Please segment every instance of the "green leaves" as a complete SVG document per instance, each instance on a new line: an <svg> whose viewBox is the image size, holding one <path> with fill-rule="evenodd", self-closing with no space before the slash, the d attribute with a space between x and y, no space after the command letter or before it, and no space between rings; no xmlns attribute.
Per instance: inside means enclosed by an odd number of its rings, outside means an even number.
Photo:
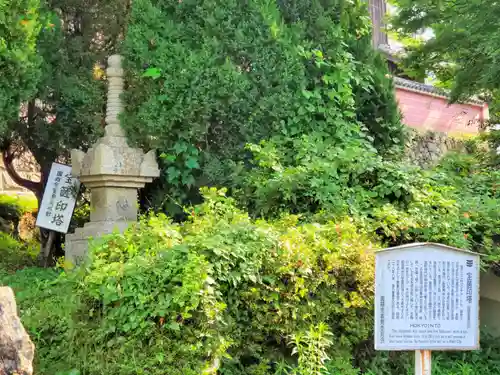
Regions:
<svg viewBox="0 0 500 375"><path fill-rule="evenodd" d="M191 157L191 156L187 158L185 162L185 166L190 169L195 169L199 168L199 164L197 159L195 157Z"/></svg>
<svg viewBox="0 0 500 375"><path fill-rule="evenodd" d="M181 174L180 170L179 170L175 167L172 166L167 169L167 171L168 181L172 183L176 181Z"/></svg>
<svg viewBox="0 0 500 375"><path fill-rule="evenodd" d="M27 100L35 91L40 78L41 72L40 64L41 60L37 53L36 47L38 36L42 27L41 12L39 0L22 0L13 2L0 0L0 28L1 32L0 43L0 69L2 73L0 80L0 133L7 133L7 124L18 119L21 102Z"/></svg>
<svg viewBox="0 0 500 375"><path fill-rule="evenodd" d="M337 141L365 133L373 138L373 143L382 153L392 148L403 135L390 81L386 79L387 69L382 61L375 61L376 52L371 48L370 29L366 9L361 3L341 0L268 2L259 0L248 2L209 0L195 7L185 1L179 3L140 0L133 3L123 49L130 88L125 92L126 110L122 123L130 138L142 145L153 147L169 156L161 160L163 174L154 198L162 204L196 201L200 199L197 190L190 186L213 185L233 185L235 169L248 167L248 153L243 149L244 145L283 136L283 142L310 132L318 132ZM174 165L180 174L168 169ZM183 179L193 185L182 184ZM335 147L343 147L339 141Z"/></svg>
<svg viewBox="0 0 500 375"><path fill-rule="evenodd" d="M483 0L473 1L462 0L437 2L430 0L396 0L395 5L399 8L398 16L392 21L394 30L406 36L427 28L433 32L433 38L408 47L410 53L407 63L410 69L421 75L434 73L445 87L452 89L452 100L462 100L477 94L491 96L500 87L497 78L500 71L496 62L497 56L499 31L493 26L500 15L500 7L498 3Z"/></svg>
<svg viewBox="0 0 500 375"><path fill-rule="evenodd" d="M71 338L71 345L65 344L65 355L81 373L112 373L118 375L138 375L146 366L151 375L174 374L199 374L212 363L218 363L218 370L222 373L254 374L252 367L244 366L244 359L251 349L254 356L252 362L263 369L275 362L277 355L284 360L283 367L308 375L308 369L316 371L323 369L331 348L348 352L367 337L370 327L370 304L373 287L373 258L365 251L373 244L348 221L320 224L300 224L297 217L287 215L278 222L254 221L244 212L235 207L233 199L227 198L225 190L203 188L203 204L185 210L190 219L179 225L164 216L149 215L123 233L108 235L92 243L89 263L62 280L62 284L71 289L71 302L65 316L72 321L65 334ZM287 347L269 337L287 338L291 345ZM291 357L294 352L299 356L299 368ZM95 350L81 354L90 344ZM337 337L331 342L329 330ZM357 322L354 329L350 322L353 318Z"/></svg>
<svg viewBox="0 0 500 375"><path fill-rule="evenodd" d="M160 69L156 68L148 68L142 73L142 77L149 77L155 80L161 77L161 73ZM160 100L164 100L169 97L162 96L160 99Z"/></svg>
<svg viewBox="0 0 500 375"><path fill-rule="evenodd" d="M199 161L200 157L198 150L194 147L183 141L178 141L174 146L170 153L163 153L159 156L166 168L166 181L177 189L184 185L190 188L194 186L196 182L195 175L200 167Z"/></svg>
<svg viewBox="0 0 500 375"><path fill-rule="evenodd" d="M159 157L170 163L172 163L176 161L177 157L176 155L162 153Z"/></svg>

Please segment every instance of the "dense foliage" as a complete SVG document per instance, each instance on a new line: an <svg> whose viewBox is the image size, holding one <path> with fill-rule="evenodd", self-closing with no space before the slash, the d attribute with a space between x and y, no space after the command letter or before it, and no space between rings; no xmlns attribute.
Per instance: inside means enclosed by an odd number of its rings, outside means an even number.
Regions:
<svg viewBox="0 0 500 375"><path fill-rule="evenodd" d="M39 244L35 241L30 242L18 241L17 239L5 232L0 232L0 272L4 272L6 271L11 272L28 267L32 267L36 265L37 258L40 249Z"/></svg>
<svg viewBox="0 0 500 375"><path fill-rule="evenodd" d="M413 49L411 58L413 62L412 66L421 72L426 70L435 73L438 79L449 87L453 89L453 100L478 94L486 94L490 96L495 96L500 86L498 81L499 69L497 62L498 48L498 31L495 25L500 13L500 3L481 0L472 1L464 0L441 1L429 0L394 0L393 2L398 8L398 15L393 21L395 30L409 35L426 28L431 29L434 33L434 37Z"/></svg>
<svg viewBox="0 0 500 375"><path fill-rule="evenodd" d="M292 148L276 148L276 143L266 143L259 146L252 146L256 168L242 174L241 189L235 191L235 196L255 216L277 217L290 212L300 215L302 221L319 222L345 216L353 217L368 232L377 234L383 243L391 246L418 241L439 242L488 254L493 261L498 258L498 248L494 241L500 217L496 212L500 197L497 184L500 176L494 161L482 142L470 141L470 154L462 153L451 154L432 169L426 170L399 161L383 159L367 148L331 148L314 138L303 137L300 142L294 143Z"/></svg>
<svg viewBox="0 0 500 375"><path fill-rule="evenodd" d="M51 165L53 161L67 162L70 148L86 149L100 132L105 106L105 85L102 65L109 54L113 53L123 32L126 9L126 1L63 0L17 0L0 3L0 66L2 73L0 80L0 148L6 169L14 182L32 191L40 201ZM16 159L41 172L41 182L26 179L18 172Z"/></svg>
<svg viewBox="0 0 500 375"><path fill-rule="evenodd" d="M18 0L14 1L0 0L0 7L0 61L0 69L2 73L0 81L0 129L3 133L11 121L16 119L19 113L19 107L22 101L26 100L34 93L39 77L39 68L40 60L36 50L36 43L43 21L40 16L40 0Z"/></svg>
<svg viewBox="0 0 500 375"><path fill-rule="evenodd" d="M167 202L167 211L174 212L171 204L196 199L200 185L231 186L235 163L248 161L249 153L244 150L245 145L278 136L289 142L308 132L314 132L324 143L347 139L357 132L366 138L368 146L384 152L400 144L404 136L390 80L386 77L387 68L372 49L366 5L363 1L318 0L300 1L293 0L273 2L258 0L249 2L212 0L204 2L141 0L133 2L124 48L129 86L126 96L126 115L123 122L130 137L148 147L160 149L163 172L155 202L157 206Z"/></svg>
<svg viewBox="0 0 500 375"><path fill-rule="evenodd" d="M84 267L59 277L50 271L22 270L14 276L0 272L0 282L10 284L18 291L23 319L40 349L36 360L39 374L110 374L157 374L302 375L374 374L379 375L407 373L412 367L411 356L374 353L372 347L373 250L385 244L433 240L482 251L494 256L499 253L492 241L499 223L496 184L498 172L487 169L486 160L478 160L480 153L469 155L452 155L430 171L414 170L420 184L412 186L405 206L395 201L388 203L382 199L371 215L344 217L317 213L303 222L298 215L283 214L276 220L253 220L219 189L204 189L204 204L187 209L189 220L179 225L164 216L149 215L122 235L114 234L93 243L90 260ZM482 368L486 374L496 371L492 360L499 357L499 345L484 334L483 351L460 356L443 354L435 359L435 371L439 374L469 374L470 368Z"/></svg>
<svg viewBox="0 0 500 375"><path fill-rule="evenodd" d="M87 149L101 132L104 115L106 91L103 64L108 56L116 51L118 41L123 33L127 1L69 0L18 0L0 3L0 66L2 73L0 77L0 150L6 171L15 183L33 192L40 203L52 163L56 161L69 164L70 149L76 148ZM40 181L24 178L18 169L19 164L30 170L38 170L41 175ZM62 239L59 234L54 242L57 253L62 254ZM42 229L42 242L46 241L47 233Z"/></svg>
<svg viewBox="0 0 500 375"><path fill-rule="evenodd" d="M51 348L45 347L42 361L37 365L41 374L53 374L60 370L76 368L86 374L196 374L205 373L244 374L277 373L278 364L284 370L295 363L291 350L320 335L327 339L331 329L335 334L335 349L324 347L327 352L349 353L361 340L367 339L370 329L373 263L370 259L372 246L367 236L360 235L349 221L319 225L299 224L296 217L290 216L277 222L253 221L219 190L205 190L205 203L193 208L191 219L183 225L171 223L167 218L151 216L122 235L111 235L96 243L89 264L59 281L54 287L65 291L65 296L58 293L46 308L54 308L53 301L60 305L48 315L39 338L55 340ZM35 329L36 309L28 313L24 321ZM52 323L51 317L62 313L66 316Z"/></svg>
<svg viewBox="0 0 500 375"><path fill-rule="evenodd" d="M401 147L405 138L384 61L372 50L364 0L312 0L254 1L134 0L123 46L127 73L126 112L122 122L131 138L142 146L158 148L163 170L161 179L145 198L157 197L149 204L173 214L186 202L197 200L179 215L148 214L122 234L111 234L92 243L88 261L78 268L64 271L42 270L30 266L36 251L8 235L0 236L0 283L14 286L24 322L37 346L36 369L40 375L218 374L223 375L309 375L406 374L412 366L408 355L376 354L372 351L373 249L417 241L434 241L478 251L489 261L498 261L499 194L496 164L481 142L468 142L468 153L450 155L428 171L404 162ZM53 25L37 39L42 68L38 90L23 122L13 129L13 138L38 147L51 143L43 157L47 161L66 155L68 147L87 144L97 133L102 109L104 82L93 77L94 64L115 48L122 32L127 8L119 1L49 1L42 4ZM485 340L488 351L469 354L457 362L453 356L436 357L436 373L445 375L477 369L497 371L489 362L500 357L499 345ZM89 206L83 205L73 223L86 219Z"/></svg>
<svg viewBox="0 0 500 375"><path fill-rule="evenodd" d="M7 221L13 221L20 218L24 214L28 212L33 212L37 210L37 203L36 199L32 196L28 195L18 195L0 194L0 218Z"/></svg>
<svg viewBox="0 0 500 375"><path fill-rule="evenodd" d="M114 11L118 2L110 2L105 5L98 1L75 0L71 1L43 0L40 5L39 12L46 21L37 37L33 41L33 52L38 62L38 80L32 80L33 90L18 103L16 111L7 122L8 128L1 133L2 151L5 151L4 160L8 167L17 156L26 151L31 153L40 167L43 181L39 184L27 182L16 174L15 168L9 169L14 181L32 190L40 198L51 163L60 158L68 157L70 148L87 148L99 131L105 101L105 84L99 71L99 67L115 46L117 35L121 32L122 12ZM23 105L19 116L19 104ZM2 76L2 81L11 79Z"/></svg>

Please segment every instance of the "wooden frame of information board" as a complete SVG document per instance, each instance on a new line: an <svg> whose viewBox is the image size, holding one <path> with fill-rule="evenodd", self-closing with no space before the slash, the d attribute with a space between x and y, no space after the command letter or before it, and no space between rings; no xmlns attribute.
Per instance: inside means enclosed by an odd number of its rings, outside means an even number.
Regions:
<svg viewBox="0 0 500 375"><path fill-rule="evenodd" d="M433 243L416 243L376 251L375 284L375 350L415 351L415 374L431 374L431 350L448 351L462 351L479 349L479 303L480 255L470 251Z"/></svg>

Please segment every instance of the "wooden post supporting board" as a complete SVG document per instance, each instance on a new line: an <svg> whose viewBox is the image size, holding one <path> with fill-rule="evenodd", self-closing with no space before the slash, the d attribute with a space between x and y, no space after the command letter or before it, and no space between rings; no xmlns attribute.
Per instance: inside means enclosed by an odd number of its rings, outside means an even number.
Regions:
<svg viewBox="0 0 500 375"><path fill-rule="evenodd" d="M431 375L431 368L432 364L431 355L431 351L427 350L418 350L416 351L415 352L415 375Z"/></svg>
<svg viewBox="0 0 500 375"><path fill-rule="evenodd" d="M56 232L51 230L49 233L45 248L43 250L43 257L41 266L46 267L48 266L49 262L49 260L53 254L52 249L56 234Z"/></svg>

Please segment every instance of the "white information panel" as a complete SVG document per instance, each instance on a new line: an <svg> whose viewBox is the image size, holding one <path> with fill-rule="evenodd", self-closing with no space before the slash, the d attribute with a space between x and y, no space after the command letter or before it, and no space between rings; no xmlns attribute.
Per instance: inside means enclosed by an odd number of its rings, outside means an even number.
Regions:
<svg viewBox="0 0 500 375"><path fill-rule="evenodd" d="M412 244L376 252L375 301L375 350L474 350L479 348L479 282L480 260L478 254L437 244Z"/></svg>
<svg viewBox="0 0 500 375"><path fill-rule="evenodd" d="M38 213L36 225L43 228L63 233L67 233L76 202L77 193L79 192L80 183L78 179L72 177L71 172L71 166L69 166L53 162L46 185L43 197Z"/></svg>

